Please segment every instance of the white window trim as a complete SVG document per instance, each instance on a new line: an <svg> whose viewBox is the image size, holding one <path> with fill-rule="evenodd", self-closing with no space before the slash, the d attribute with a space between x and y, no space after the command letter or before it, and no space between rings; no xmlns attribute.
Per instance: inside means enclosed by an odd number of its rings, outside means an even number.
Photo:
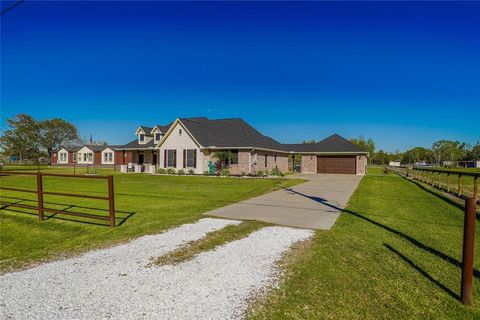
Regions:
<svg viewBox="0 0 480 320"><path fill-rule="evenodd" d="M58 154L58 163L68 163L68 152L64 151L60 151Z"/></svg>

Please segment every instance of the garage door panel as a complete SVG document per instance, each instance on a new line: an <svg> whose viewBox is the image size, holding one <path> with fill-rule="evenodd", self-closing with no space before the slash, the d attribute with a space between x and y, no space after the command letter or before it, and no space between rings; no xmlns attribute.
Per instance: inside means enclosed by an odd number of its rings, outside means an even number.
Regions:
<svg viewBox="0 0 480 320"><path fill-rule="evenodd" d="M356 156L317 156L317 173L345 174L356 174Z"/></svg>

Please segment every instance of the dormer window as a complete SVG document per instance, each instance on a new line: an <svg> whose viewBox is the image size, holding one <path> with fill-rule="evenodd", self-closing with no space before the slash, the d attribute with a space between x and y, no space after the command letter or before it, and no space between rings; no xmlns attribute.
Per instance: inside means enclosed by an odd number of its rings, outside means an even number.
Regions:
<svg viewBox="0 0 480 320"><path fill-rule="evenodd" d="M155 133L155 141L157 141L157 142L161 140L161 133Z"/></svg>
<svg viewBox="0 0 480 320"><path fill-rule="evenodd" d="M145 134L139 134L139 140L140 142L144 142L145 140Z"/></svg>

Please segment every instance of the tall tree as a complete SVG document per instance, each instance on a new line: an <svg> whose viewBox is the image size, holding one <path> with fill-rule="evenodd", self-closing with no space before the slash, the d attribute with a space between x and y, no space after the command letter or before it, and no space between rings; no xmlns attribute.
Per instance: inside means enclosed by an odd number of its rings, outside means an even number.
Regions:
<svg viewBox="0 0 480 320"><path fill-rule="evenodd" d="M416 163L421 162L431 163L433 160L433 154L431 150L423 147L415 147L413 148L408 150L404 153L402 158L402 162L412 164Z"/></svg>
<svg viewBox="0 0 480 320"><path fill-rule="evenodd" d="M61 148L63 146L71 144L78 143L80 139L78 131L76 127L72 124L62 119L56 118L54 119L46 120L39 122L41 141L41 143L48 153L49 157L50 157L53 150Z"/></svg>
<svg viewBox="0 0 480 320"><path fill-rule="evenodd" d="M458 141L440 140L433 143L432 148L434 158L437 164L441 164L444 161L454 162L462 159L466 156L467 152L467 148L466 144Z"/></svg>
<svg viewBox="0 0 480 320"><path fill-rule="evenodd" d="M479 160L480 158L480 141L478 141L469 151L467 157L469 158L466 160Z"/></svg>
<svg viewBox="0 0 480 320"><path fill-rule="evenodd" d="M350 139L350 141L369 153L369 159L370 163L372 158L373 158L375 151L375 143L372 138L366 139L364 138L366 137L361 136L358 138L354 138Z"/></svg>
<svg viewBox="0 0 480 320"><path fill-rule="evenodd" d="M0 145L3 150L3 153L7 155L18 155L20 160L20 161L29 160L36 160L41 156L43 156L41 138L39 134L40 126L38 122L29 115L25 114L19 114L11 118L6 120L8 127L8 129L3 132L0 138Z"/></svg>

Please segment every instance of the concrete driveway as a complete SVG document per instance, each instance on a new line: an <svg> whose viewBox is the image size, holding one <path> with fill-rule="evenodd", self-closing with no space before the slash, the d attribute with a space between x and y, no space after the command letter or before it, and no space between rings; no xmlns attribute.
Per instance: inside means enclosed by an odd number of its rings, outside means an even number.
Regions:
<svg viewBox="0 0 480 320"><path fill-rule="evenodd" d="M286 189L276 191L241 202L204 213L205 215L231 219L250 220L256 220L281 225L313 229L327 230L331 228L340 214L340 210L345 207L350 197L363 176L349 175L323 174L295 174L290 178L297 178L308 179L308 182Z"/></svg>

